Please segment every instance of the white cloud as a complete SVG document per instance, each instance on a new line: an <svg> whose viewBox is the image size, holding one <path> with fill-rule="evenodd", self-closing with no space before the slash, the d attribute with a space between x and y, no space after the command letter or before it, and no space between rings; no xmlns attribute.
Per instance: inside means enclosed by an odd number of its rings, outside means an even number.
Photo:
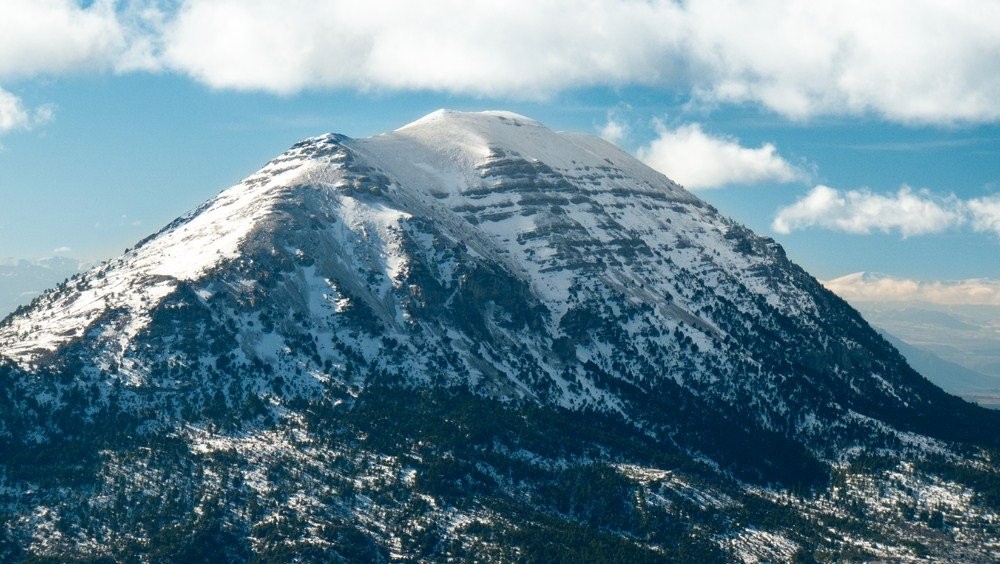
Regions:
<svg viewBox="0 0 1000 564"><path fill-rule="evenodd" d="M114 0L97 0L84 7L78 2L71 0L3 0L0 4L0 79L21 78L44 74L53 75L90 70L112 69L128 47L128 33L121 24ZM20 97L0 87L0 133L28 129L51 121L54 115L54 106L43 105L33 109L26 108Z"/></svg>
<svg viewBox="0 0 1000 564"><path fill-rule="evenodd" d="M441 0L434 2L406 3L374 0L367 2L293 0L277 3L265 0L187 0L166 28L164 58L168 65L214 87L270 91L285 94L311 88L337 87L432 90L471 94L544 97L564 88L595 84L654 83L669 74L681 37L662 28L675 26L677 7L650 3L558 0L507 2Z"/></svg>
<svg viewBox="0 0 1000 564"><path fill-rule="evenodd" d="M0 134L14 130L23 129L29 129L35 126L43 124L52 120L54 116L54 107L50 105L44 105L33 110L26 109L20 98L0 87Z"/></svg>
<svg viewBox="0 0 1000 564"><path fill-rule="evenodd" d="M807 174L791 165L779 155L774 145L766 143L756 149L742 146L737 139L713 136L705 133L697 123L687 124L671 130L657 122L658 137L647 146L639 148L637 155L640 159L677 182L691 189L713 188L729 184L750 184L766 182L787 182L806 179Z"/></svg>
<svg viewBox="0 0 1000 564"><path fill-rule="evenodd" d="M575 86L638 84L694 90L704 101L756 102L789 117L802 118L831 113L874 113L903 122L991 121L1000 118L1000 4L986 0L943 3L930 0L840 1L793 3L770 0L730 1L644 2L544 0L498 2L447 0L415 3L288 0L279 4L263 0L185 0L178 14L165 27L165 60L170 66L215 87L290 93L309 88L337 87L438 90L481 95L544 96Z"/></svg>
<svg viewBox="0 0 1000 564"><path fill-rule="evenodd" d="M613 144L617 145L627 138L629 132L629 128L628 124L609 113L607 121L604 125L599 128L598 133L600 137Z"/></svg>
<svg viewBox="0 0 1000 564"><path fill-rule="evenodd" d="M711 73L701 86L705 97L732 102L758 102L787 116L804 118L823 113L874 113L902 122L992 121L1000 115L1000 4L987 0L948 2L917 0L787 2L759 1L696 1L686 3L693 58L708 67Z"/></svg>
<svg viewBox="0 0 1000 564"><path fill-rule="evenodd" d="M438 91L475 95L543 98L574 87L640 85L693 93L697 102L757 103L792 119L828 114L875 114L894 121L937 123L997 121L1000 117L1000 3L989 0L938 1L916 0L782 2L774 0L621 1L617 0L428 0L421 2L324 0L110 0L3 0L0 4L0 79L101 69L122 72L163 69L181 73L213 87L290 94L308 89L334 88Z"/></svg>
<svg viewBox="0 0 1000 564"><path fill-rule="evenodd" d="M985 232L991 231L1000 237L1000 194L970 200L967 204L971 219L973 229Z"/></svg>
<svg viewBox="0 0 1000 564"><path fill-rule="evenodd" d="M24 108L21 100L16 96L0 88L0 133L8 131L27 127L31 121L29 112Z"/></svg>
<svg viewBox="0 0 1000 564"><path fill-rule="evenodd" d="M855 273L829 281L823 282L826 287L846 300L853 302L924 302L945 305L1000 305L1000 280L988 279L976 279L924 282L866 273Z"/></svg>
<svg viewBox="0 0 1000 564"><path fill-rule="evenodd" d="M84 69L111 69L121 53L127 49L127 33L119 22L114 0L98 0L85 8L74 0L4 0L0 5L0 78L4 78L75 72Z"/></svg>
<svg viewBox="0 0 1000 564"><path fill-rule="evenodd" d="M779 210L771 226L776 232L785 234L805 228L818 227L855 234L868 234L874 231L888 232L899 231L903 237L940 232L965 222L965 212L963 203L953 196L944 198L932 196L927 190L916 191L904 185L895 195L880 195L865 189L844 191L818 184L802 199Z"/></svg>

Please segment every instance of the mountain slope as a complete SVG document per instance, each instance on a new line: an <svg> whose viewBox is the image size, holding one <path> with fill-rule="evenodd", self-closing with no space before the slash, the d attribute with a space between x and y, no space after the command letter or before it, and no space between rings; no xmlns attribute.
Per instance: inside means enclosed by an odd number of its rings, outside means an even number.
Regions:
<svg viewBox="0 0 1000 564"><path fill-rule="evenodd" d="M57 555L86 542L94 554L165 555L214 544L230 559L290 551L323 559L443 558L449 554L501 559L571 553L581 538L603 553L650 559L685 556L786 558L821 537L817 523L840 510L817 492L851 490L834 467L876 456L916 493L933 479L907 462L937 457L971 469L975 484L995 484L996 467L973 446L996 448L999 417L946 394L917 374L858 314L787 259L776 242L756 236L613 146L590 136L555 133L515 113L439 111L390 134L357 140L331 134L301 142L248 178L117 258L47 293L0 325L2 434L7 455L3 500L12 518L4 533L13 551ZM961 500L970 486L955 482L954 515L963 515L963 533L943 540L928 530L925 551L977 546L993 511ZM863 534L899 551L912 526L890 525ZM824 550L834 552L853 546L846 524ZM789 490L800 492L795 510L778 501ZM685 511L700 516L689 526L674 522Z"/></svg>

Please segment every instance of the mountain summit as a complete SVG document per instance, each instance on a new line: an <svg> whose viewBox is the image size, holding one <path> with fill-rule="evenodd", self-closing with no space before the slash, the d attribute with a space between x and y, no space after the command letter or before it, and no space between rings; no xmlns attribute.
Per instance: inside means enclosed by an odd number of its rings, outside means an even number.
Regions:
<svg viewBox="0 0 1000 564"><path fill-rule="evenodd" d="M506 112L465 113L441 110L390 133L360 140L328 134L298 143L257 172L116 258L40 296L0 323L0 515L0 557L87 555L158 560L211 555L221 559L387 560L609 558L788 559L795 555L921 558L963 551L988 560L998 547L981 542L995 532L997 468L988 451L998 447L999 416L946 394L919 375L857 313L789 260L775 241L754 234L619 149L590 135L553 132L532 119Z"/></svg>

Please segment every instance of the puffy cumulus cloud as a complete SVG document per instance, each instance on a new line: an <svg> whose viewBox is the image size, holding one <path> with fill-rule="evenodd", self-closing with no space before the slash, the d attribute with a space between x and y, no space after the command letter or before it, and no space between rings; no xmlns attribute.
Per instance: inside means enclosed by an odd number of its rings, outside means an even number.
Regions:
<svg viewBox="0 0 1000 564"><path fill-rule="evenodd" d="M823 185L817 185L802 199L778 211L771 227L777 232L786 234L792 231L813 227L818 227L855 234L868 234L874 231L888 232L899 231L903 237L940 232L965 222L965 211L963 203L953 196L943 198L934 196L927 190L916 191L906 186L901 187L896 194L888 195L876 194L867 189L842 191Z"/></svg>
<svg viewBox="0 0 1000 564"><path fill-rule="evenodd" d="M138 71L158 71L164 68L161 54L164 49L164 32L168 22L172 19L177 2L173 0L119 0L117 18L125 40L123 45L114 58L114 68L116 72L123 73Z"/></svg>
<svg viewBox="0 0 1000 564"><path fill-rule="evenodd" d="M685 2L685 18L692 58L706 69L706 80L695 85L706 98L732 102L758 102L786 116L804 118L823 113L873 113L901 122L993 121L1000 117L1000 3L989 0L938 1L916 0L783 2L775 0L698 0Z"/></svg>
<svg viewBox="0 0 1000 564"><path fill-rule="evenodd" d="M131 59L138 60L139 34L142 27L125 25L122 19L139 9L140 0L100 0L84 3L72 0L3 0L0 4L0 79L20 79L41 75L51 75L88 70L113 70ZM26 108L20 97L0 87L0 134L14 130L31 128L49 122L55 113L52 105L43 105L33 109ZM128 69L149 68L149 65L132 64ZM148 62L152 56L150 50L145 56Z"/></svg>
<svg viewBox="0 0 1000 564"><path fill-rule="evenodd" d="M30 122L30 116L27 110L23 106L22 101L16 96L0 88L0 133L16 129L27 127Z"/></svg>
<svg viewBox="0 0 1000 564"><path fill-rule="evenodd" d="M122 71L166 69L185 74L213 87L290 94L306 89L336 88L440 91L475 95L543 98L571 87L641 85L693 93L696 101L712 103L757 103L793 119L825 114L876 114L895 121L931 123L988 122L1000 119L1000 3L990 0L914 0L785 2L776 0L506 0L428 0L420 2L324 0L6 0L0 3L0 78L104 68Z"/></svg>
<svg viewBox="0 0 1000 564"><path fill-rule="evenodd" d="M0 80L93 71L129 72L139 70L155 70L162 67L158 54L162 47L162 30L175 0L98 0L87 2L80 0L1 0L0 5ZM53 105L43 105L33 110L26 109L17 95L0 88L0 133L16 129L28 129L51 120L54 114Z"/></svg>
<svg viewBox="0 0 1000 564"><path fill-rule="evenodd" d="M129 34L122 25L114 0L98 0L85 7L75 0L4 0L0 5L0 78L18 77L79 71L83 69L112 69L123 52L127 51Z"/></svg>
<svg viewBox="0 0 1000 564"><path fill-rule="evenodd" d="M610 120L599 129L599 136L609 142L615 144L621 143L628 136L628 126L622 122Z"/></svg>
<svg viewBox="0 0 1000 564"><path fill-rule="evenodd" d="M873 113L902 122L992 121L1000 118L1000 4L989 0L940 1L918 0L783 2L775 0L688 0L684 2L595 0L469 1L445 0L408 3L373 0L366 2L289 0L279 3L263 0L185 0L163 27L163 62L214 87L290 93L309 88L339 87L436 90L472 94L541 97L575 86L637 84L692 90L701 101L759 103L786 116L804 119L818 114Z"/></svg>
<svg viewBox="0 0 1000 564"><path fill-rule="evenodd" d="M991 231L1000 237L1000 194L970 200L967 204L973 229L980 231L987 232Z"/></svg>
<svg viewBox="0 0 1000 564"><path fill-rule="evenodd" d="M618 145L628 137L630 130L628 123L616 116L615 112L609 112L606 123L598 128L598 135L605 140L613 144Z"/></svg>
<svg viewBox="0 0 1000 564"><path fill-rule="evenodd" d="M544 97L565 88L592 84L657 83L670 79L682 37L670 29L678 29L680 9L671 3L560 0L496 2L481 0L445 0L405 3L382 0L364 2L292 0L277 3L267 0L187 0L165 28L163 57L166 64L214 87L269 91L284 94L310 88L338 87L436 90L470 94Z"/></svg>
<svg viewBox="0 0 1000 564"><path fill-rule="evenodd" d="M702 102L758 103L793 119L820 114L873 113L901 122L986 122L1000 119L1000 3L989 0L938 1L918 0L783 2L768 0L619 1L615 0L514 0L506 2L442 0L418 2L321 0L101 0L4 0L0 5L0 79L94 69L134 70L168 68L215 87L289 94L305 89L333 88L434 90L479 95L544 97L572 87L635 84L691 91Z"/></svg>
<svg viewBox="0 0 1000 564"><path fill-rule="evenodd" d="M750 184L766 182L787 182L806 179L807 175L801 170L794 167L779 155L774 145L766 143L757 148L743 147L736 139L709 135L696 123L682 125L675 129L669 129L658 122L656 126L658 135L649 145L640 148L637 153L640 159L689 189L706 189L731 184Z"/></svg>
<svg viewBox="0 0 1000 564"><path fill-rule="evenodd" d="M29 129L37 125L43 124L51 120L54 115L54 108L50 105L44 105L33 110L26 109L20 98L0 87L0 134L19 129Z"/></svg>
<svg viewBox="0 0 1000 564"><path fill-rule="evenodd" d="M974 279L925 282L867 273L855 273L832 280L823 282L826 287L848 301L853 302L924 302L945 305L1000 305L1000 280L990 279Z"/></svg>

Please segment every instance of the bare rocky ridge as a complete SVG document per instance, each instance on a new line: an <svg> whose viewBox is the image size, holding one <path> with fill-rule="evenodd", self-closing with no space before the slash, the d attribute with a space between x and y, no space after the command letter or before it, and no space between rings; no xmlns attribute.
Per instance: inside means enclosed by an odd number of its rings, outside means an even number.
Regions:
<svg viewBox="0 0 1000 564"><path fill-rule="evenodd" d="M213 549L229 560L444 558L549 560L587 553L633 560L679 558L742 559L939 557L962 553L973 560L997 557L997 431L1000 417L942 392L918 374L857 313L790 261L776 242L757 236L618 149L589 135L555 133L528 118L504 112L462 113L441 110L392 133L365 139L328 135L301 142L243 181L116 258L45 294L0 324L0 434L4 440L0 492L5 525L0 541L9 557L84 555L155 560Z"/></svg>

